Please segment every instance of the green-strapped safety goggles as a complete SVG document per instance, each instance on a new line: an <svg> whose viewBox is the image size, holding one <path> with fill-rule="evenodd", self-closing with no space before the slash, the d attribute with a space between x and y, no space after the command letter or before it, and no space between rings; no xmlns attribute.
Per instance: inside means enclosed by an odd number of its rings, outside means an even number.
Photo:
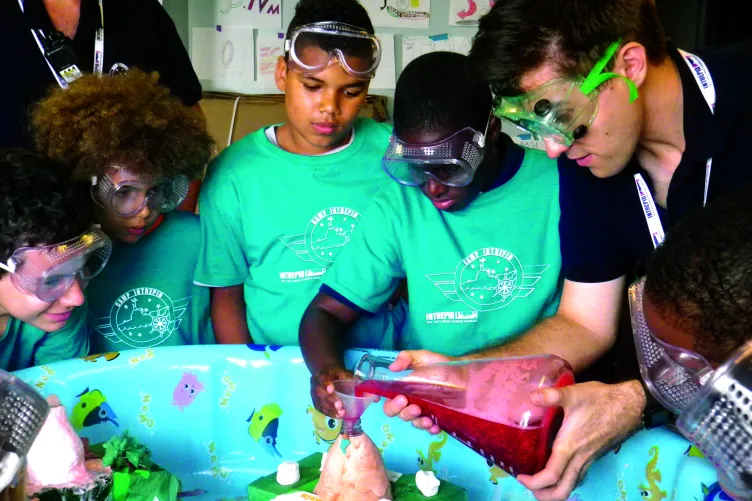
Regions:
<svg viewBox="0 0 752 501"><path fill-rule="evenodd" d="M630 94L630 104L638 98L638 89L634 82L616 73L602 71L620 47L621 39L609 46L605 54L585 78L556 78L520 96L497 98L494 108L494 115L528 132L538 139L550 139L568 147L576 140L584 137L597 114L597 88L609 79L620 78L627 84Z"/></svg>

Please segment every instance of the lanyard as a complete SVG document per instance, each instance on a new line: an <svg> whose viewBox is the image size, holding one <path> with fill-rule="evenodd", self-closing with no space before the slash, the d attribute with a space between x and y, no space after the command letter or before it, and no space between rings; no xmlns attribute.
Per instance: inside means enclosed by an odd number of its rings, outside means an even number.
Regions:
<svg viewBox="0 0 752 501"><path fill-rule="evenodd" d="M101 28L97 29L95 36L94 55L94 60L93 69L95 75L102 76L104 52L104 33L103 0L98 1L99 6L101 23ZM45 48L36 31L32 28L31 32L50 70L61 88L67 89L69 82L59 73L53 67L46 55ZM22 13L25 12L24 7L24 0L18 0Z"/></svg>
<svg viewBox="0 0 752 501"><path fill-rule="evenodd" d="M654 247L655 249L662 244L665 238L665 233L657 211L656 205L642 175L638 173L634 177L638 194ZM696 81L700 90L710 109L713 114L716 102L716 93L710 73L704 62L698 56L679 50ZM712 157L707 159L706 164L703 203L703 208L706 204L712 168Z"/></svg>

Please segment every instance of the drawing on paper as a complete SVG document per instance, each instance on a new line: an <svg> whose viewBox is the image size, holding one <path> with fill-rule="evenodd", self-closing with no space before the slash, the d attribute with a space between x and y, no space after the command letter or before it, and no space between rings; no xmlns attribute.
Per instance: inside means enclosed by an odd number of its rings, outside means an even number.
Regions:
<svg viewBox="0 0 752 501"><path fill-rule="evenodd" d="M425 12L410 10L412 8L420 8L420 1L398 0L396 2L396 6L389 5L388 0L384 0L383 6L379 8L382 10L386 9L387 13L392 17L408 19L425 19L429 17L429 12Z"/></svg>
<svg viewBox="0 0 752 501"><path fill-rule="evenodd" d="M230 40L226 40L223 47L221 60L224 68L229 68L232 61L234 50L233 42Z"/></svg>
<svg viewBox="0 0 752 501"><path fill-rule="evenodd" d="M415 37L403 37L402 58L403 69L413 60L420 56L431 52L442 51L448 51L468 55L473 41L470 37L445 37L439 40L435 40L429 37L423 36L417 36Z"/></svg>
<svg viewBox="0 0 752 501"><path fill-rule="evenodd" d="M242 7L243 1L244 0L225 0L225 6L221 9L220 10L221 13L226 15L230 12L229 11L235 8Z"/></svg>
<svg viewBox="0 0 752 501"><path fill-rule="evenodd" d="M234 80L245 82L254 81L254 53L253 28L225 28L220 31L209 28L193 28L192 33L191 47L192 45L191 57L195 71L200 79L230 81Z"/></svg>
<svg viewBox="0 0 752 501"><path fill-rule="evenodd" d="M489 11L493 6L496 0L450 0L449 19L449 25L454 26L472 26L479 24L479 19Z"/></svg>
<svg viewBox="0 0 752 501"><path fill-rule="evenodd" d="M360 0L360 2L367 11L374 26L379 27L402 27L425 28L429 28L430 8L430 0Z"/></svg>

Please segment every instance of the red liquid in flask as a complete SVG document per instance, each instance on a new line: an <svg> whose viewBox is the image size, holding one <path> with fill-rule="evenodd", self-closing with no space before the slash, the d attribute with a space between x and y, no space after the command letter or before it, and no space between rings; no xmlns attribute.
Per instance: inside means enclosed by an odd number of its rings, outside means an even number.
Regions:
<svg viewBox="0 0 752 501"><path fill-rule="evenodd" d="M432 384L398 381L383 381L370 380L360 383L356 389L355 395L376 394L390 399L403 394L410 404L418 405L424 415L430 417L443 430L484 457L512 475L525 474L534 474L543 469L550 455L552 443L561 424L562 412L560 408L546 409L541 419L523 426L499 423L462 412L455 407L464 408L464 391ZM571 373L566 373L556 382L555 387L562 387L575 383Z"/></svg>

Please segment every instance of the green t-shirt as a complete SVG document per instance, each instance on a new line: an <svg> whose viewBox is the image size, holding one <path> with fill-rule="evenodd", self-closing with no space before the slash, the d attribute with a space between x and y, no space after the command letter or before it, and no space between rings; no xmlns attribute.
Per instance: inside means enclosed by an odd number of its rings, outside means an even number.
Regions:
<svg viewBox="0 0 752 501"><path fill-rule="evenodd" d="M329 155L305 156L287 152L271 143L262 129L233 144L212 163L199 200L202 229L202 245L195 280L197 284L213 287L225 287L243 284L248 325L253 341L260 344L297 345L299 323L306 308L318 291L322 277L337 256L349 243L361 217L361 212L379 189L390 181L381 168L381 159L387 147L390 130L386 125L362 118L356 121L354 142L341 151ZM384 331L384 319L379 313L371 320L359 323L358 329Z"/></svg>
<svg viewBox="0 0 752 501"><path fill-rule="evenodd" d="M516 174L502 186L480 195L464 210L453 213L438 211L419 189L392 183L374 197L352 242L342 253L325 278L323 290L366 311L373 311L386 301L402 277L407 277L409 296L408 318L398 345L398 349L425 349L452 356L457 356L507 342L522 334L540 319L555 313L559 303L562 282L560 278L561 260L558 226L560 217L558 173L555 160L549 160L543 152L528 150Z"/></svg>
<svg viewBox="0 0 752 501"><path fill-rule="evenodd" d="M85 305L74 309L66 325L61 329L55 332L48 333L12 317L8 321L5 333L0 340L0 368L7 371L13 371L89 355L89 340L87 335L90 319L87 315L87 309Z"/></svg>
<svg viewBox="0 0 752 501"><path fill-rule="evenodd" d="M134 244L115 241L109 262L100 275L91 281L86 291L90 310L97 320L90 333L91 353L97 353L160 346L202 344L213 344L214 338L210 324L209 295L206 289L194 285L192 280L197 262L201 231L198 215L182 212L172 212L165 215L163 222L153 232Z"/></svg>

